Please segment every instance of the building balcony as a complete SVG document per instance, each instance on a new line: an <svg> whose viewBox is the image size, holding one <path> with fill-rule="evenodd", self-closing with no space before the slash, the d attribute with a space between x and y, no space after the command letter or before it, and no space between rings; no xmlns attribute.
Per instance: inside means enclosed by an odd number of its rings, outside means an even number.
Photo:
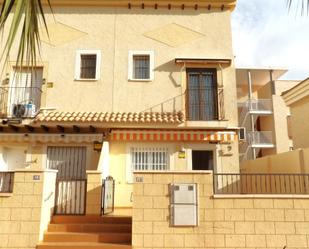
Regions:
<svg viewBox="0 0 309 249"><path fill-rule="evenodd" d="M36 87L0 87L0 118L34 118L40 109L41 103L41 96L42 92L40 88Z"/></svg>
<svg viewBox="0 0 309 249"><path fill-rule="evenodd" d="M248 101L239 104L240 109L241 108L240 112L240 116L239 119L241 123L244 123L249 114L254 115L269 115L273 114L272 104L272 100L270 99L253 99L249 100L246 100Z"/></svg>
<svg viewBox="0 0 309 249"><path fill-rule="evenodd" d="M255 148L272 148L274 147L273 134L271 131L256 131L252 132L248 132L247 135L247 141L250 147Z"/></svg>

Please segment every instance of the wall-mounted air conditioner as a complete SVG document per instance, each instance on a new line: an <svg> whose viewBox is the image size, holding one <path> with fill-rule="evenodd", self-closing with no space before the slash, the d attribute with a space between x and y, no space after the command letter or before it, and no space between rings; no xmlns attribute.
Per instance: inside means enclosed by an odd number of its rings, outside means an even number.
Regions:
<svg viewBox="0 0 309 249"><path fill-rule="evenodd" d="M240 141L242 141L246 140L246 128L244 127L240 127L239 131L238 132L238 136Z"/></svg>
<svg viewBox="0 0 309 249"><path fill-rule="evenodd" d="M13 105L13 109L12 111L13 117L18 118L34 117L36 113L36 108L34 104L30 103L26 104L15 104Z"/></svg>

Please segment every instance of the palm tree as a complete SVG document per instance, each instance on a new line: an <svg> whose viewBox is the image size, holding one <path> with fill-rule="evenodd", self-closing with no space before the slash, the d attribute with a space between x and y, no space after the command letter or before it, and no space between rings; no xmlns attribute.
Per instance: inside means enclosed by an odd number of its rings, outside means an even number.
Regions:
<svg viewBox="0 0 309 249"><path fill-rule="evenodd" d="M40 53L40 38L39 29L41 22L47 31L46 21L44 14L42 0L3 0L0 15L0 32L4 34L4 29L7 29L5 33L4 43L0 45L4 49L0 55L1 60L3 59L7 62L14 43L18 45L17 52L16 65L20 66L25 66L33 68L35 66L37 58ZM50 6L49 0L47 0L48 5Z"/></svg>
<svg viewBox="0 0 309 249"><path fill-rule="evenodd" d="M291 6L297 4L296 9L296 11L300 11L301 16L302 15L307 14L308 16L309 10L309 0L287 0L287 3L289 10L293 7Z"/></svg>

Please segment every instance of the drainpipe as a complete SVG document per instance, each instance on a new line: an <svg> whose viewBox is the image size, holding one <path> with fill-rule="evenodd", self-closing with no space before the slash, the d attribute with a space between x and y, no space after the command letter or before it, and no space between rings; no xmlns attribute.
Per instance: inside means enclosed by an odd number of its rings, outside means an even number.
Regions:
<svg viewBox="0 0 309 249"><path fill-rule="evenodd" d="M253 93L252 88L252 84L251 71L249 70L247 71L248 81L248 87L249 103L249 111L250 113L251 103L252 98L253 100L252 93ZM250 115L250 119L251 131L253 132L255 131L255 127L254 118L253 114L249 113ZM252 147L253 160L254 159L256 159L256 153L255 148Z"/></svg>

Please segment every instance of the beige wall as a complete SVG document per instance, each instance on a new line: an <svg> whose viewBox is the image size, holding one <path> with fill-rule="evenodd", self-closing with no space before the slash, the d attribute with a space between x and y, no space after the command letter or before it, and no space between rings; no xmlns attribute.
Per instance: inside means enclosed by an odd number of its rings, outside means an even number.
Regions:
<svg viewBox="0 0 309 249"><path fill-rule="evenodd" d="M309 226L309 199L305 197L300 199L269 197L258 197L242 198L238 196L232 196L228 198L222 198L213 195L212 174L198 174L190 173L180 174L170 173L166 174L154 173L136 173L135 177L143 177L143 183L134 183L133 230L133 248L237 248L245 248L249 249L264 248L300 248L309 248L307 237ZM169 183L198 183L199 219L199 227L169 227L169 194L168 187Z"/></svg>
<svg viewBox="0 0 309 249"><path fill-rule="evenodd" d="M192 169L192 150L212 150L214 153L214 160L215 170L218 172L239 172L238 157L238 146L235 142L230 145L219 145L204 143L195 143L191 144L185 143L169 143L165 144L157 143L153 144L149 143L134 143L112 142L110 144L110 174L115 180L115 207L125 207L132 206L132 184L128 182L126 174L127 167L130 167L130 160L129 155L130 151L130 147L135 146L149 147L150 146L168 146L170 157L170 170L176 171L187 171ZM178 158L178 153L181 148L183 148L186 154L186 158Z"/></svg>
<svg viewBox="0 0 309 249"><path fill-rule="evenodd" d="M309 173L309 148L304 149L300 149L292 151L264 157L253 160L243 161L240 165L240 169L242 173Z"/></svg>
<svg viewBox="0 0 309 249"><path fill-rule="evenodd" d="M48 71L46 75L46 82L54 82L53 88L44 89L46 97L46 107L67 111L103 111L140 112L148 109L185 92L185 78L181 72L182 68L174 63L176 57L233 59L230 20L230 11L200 9L196 10L187 9L183 10L153 9L138 9L90 7L75 7L54 7L53 11L55 19L70 30L63 30L51 29L51 37L56 37L59 42L57 46L48 45L44 43L42 47L42 60L49 66L43 69ZM155 55L155 73L154 80L150 82L142 82L128 81L128 50L153 50ZM101 78L97 81L74 81L76 50L95 49L100 50L102 55L101 72ZM171 46L144 36L145 33L165 26L171 24L177 24L195 32L199 37L177 45ZM233 63L228 67L223 67L223 71L218 71L218 79L224 78L226 118L230 121L229 126L236 126L237 121L235 72ZM180 33L171 28L169 36L174 33L179 40L188 39L188 35ZM48 23L53 26L54 20L51 15L47 14ZM184 103L180 103L176 109L180 110L184 108ZM74 32L79 32L80 36L75 37ZM155 39L160 40L163 35L161 34ZM72 40L64 42L65 37ZM210 66L220 68L217 64Z"/></svg>
<svg viewBox="0 0 309 249"><path fill-rule="evenodd" d="M309 147L309 117L308 113L309 107L309 97L306 97L301 100L295 103L290 106L291 112L291 116L292 134L294 146L295 149L301 148L305 148Z"/></svg>
<svg viewBox="0 0 309 249"><path fill-rule="evenodd" d="M55 186L55 171L16 171L14 177L13 193L9 195L0 193L0 240L1 238L0 248L21 248L34 249L39 240L42 239L43 233L46 229L51 217L54 200ZM40 180L34 180L33 175L39 176Z"/></svg>

